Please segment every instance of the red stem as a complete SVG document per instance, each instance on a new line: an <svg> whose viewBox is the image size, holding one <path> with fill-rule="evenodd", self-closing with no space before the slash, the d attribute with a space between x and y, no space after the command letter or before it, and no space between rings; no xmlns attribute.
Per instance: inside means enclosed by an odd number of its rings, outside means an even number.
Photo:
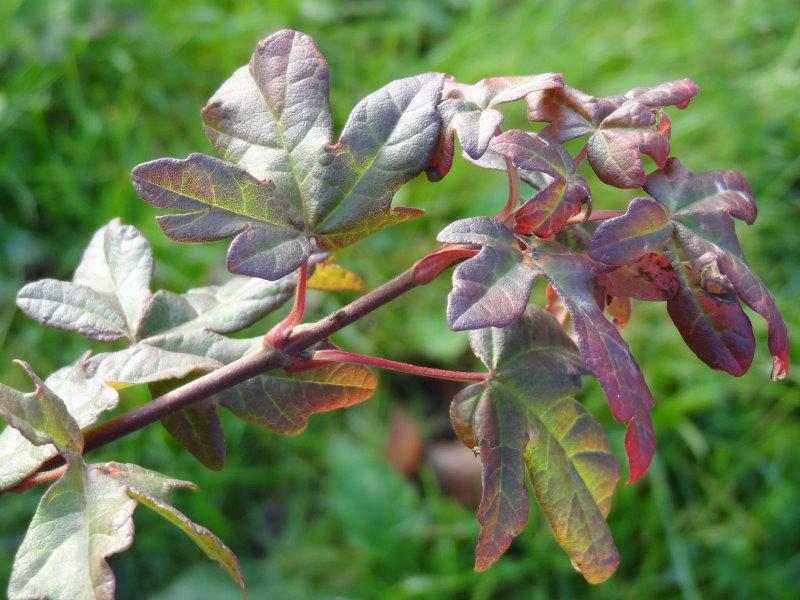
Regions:
<svg viewBox="0 0 800 600"><path fill-rule="evenodd" d="M304 316L306 300L307 279L308 271L308 262L304 261L300 267L298 273L298 282L296 286L294 304L290 313L286 319L294 326L299 325L302 321Z"/></svg>
<svg viewBox="0 0 800 600"><path fill-rule="evenodd" d="M19 483L6 491L16 493L20 493L40 484L47 483L61 477L66 471L67 465L62 465L62 466L46 471L35 473Z"/></svg>
<svg viewBox="0 0 800 600"><path fill-rule="evenodd" d="M285 342L286 338L293 328L302 323L305 310L308 267L308 263L306 259L301 265L298 270L298 278L295 290L294 302L291 310L286 317L272 328L265 336L264 341L266 346L282 347Z"/></svg>
<svg viewBox="0 0 800 600"><path fill-rule="evenodd" d="M520 199L520 180L519 173L510 158L504 157L506 165L506 169L508 177L509 187L509 195L505 206L497 216L497 220L504 222L510 216Z"/></svg>
<svg viewBox="0 0 800 600"><path fill-rule="evenodd" d="M589 145L585 144L574 158L573 161L576 168L581 164L586 157L588 152L588 146Z"/></svg>
<svg viewBox="0 0 800 600"><path fill-rule="evenodd" d="M332 362L372 366L425 377L457 381L473 381L484 382L488 377L487 373L455 371L432 368L376 357L362 355L338 350L318 350L311 359L315 362Z"/></svg>

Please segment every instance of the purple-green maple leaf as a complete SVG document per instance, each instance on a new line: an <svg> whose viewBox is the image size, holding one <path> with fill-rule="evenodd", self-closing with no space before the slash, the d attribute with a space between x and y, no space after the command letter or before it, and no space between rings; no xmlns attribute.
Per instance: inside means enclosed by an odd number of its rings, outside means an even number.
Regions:
<svg viewBox="0 0 800 600"><path fill-rule="evenodd" d="M639 153L648 154L659 166L663 165L669 154L670 120L659 107L673 105L685 107L698 90L697 86L687 79L664 83L652 88L634 88L624 96L597 98L570 87L533 93L527 97L529 121L542 121L550 123L542 133L562 143L568 140L586 135L590 136L587 142L589 164L603 182L622 188L637 188L645 183L645 172Z"/></svg>
<svg viewBox="0 0 800 600"><path fill-rule="evenodd" d="M672 237L673 226L663 207L656 201L651 198L638 197L632 201L624 215L602 222L594 232L589 249L589 254L593 259L610 265L621 266L637 261L647 253L662 251Z"/></svg>
<svg viewBox="0 0 800 600"><path fill-rule="evenodd" d="M510 230L495 219L488 217L477 217L468 220L458 221L448 226L436 238L442 243L477 244L481 246L479 254L457 266L453 275L453 288L448 297L447 317L451 330L470 330L488 326L505 327L521 317L527 305L536 273L531 267L531 260L516 247L516 238Z"/></svg>
<svg viewBox="0 0 800 600"><path fill-rule="evenodd" d="M212 97L201 113L207 134L227 162L202 155L191 155L187 160L161 159L135 167L132 176L136 189L144 199L157 207L190 211L158 217L164 233L181 242L204 242L234 237L228 253L228 267L232 272L275 280L291 272L309 257L313 249L310 239L329 250L351 245L368 234L422 214L418 209L390 207L396 189L424 170L437 141L441 121L435 108L440 98L444 75L430 73L391 82L358 103L349 116L339 139L335 144L328 95L328 67L312 38L296 31L282 30L259 43L248 65L237 70Z"/></svg>
<svg viewBox="0 0 800 600"><path fill-rule="evenodd" d="M584 255L574 253L554 242L538 241L532 245L532 254L535 264L560 296L570 314L575 329L578 348L587 364L600 383L607 397L612 413L616 420L627 424L625 446L630 468L629 484L645 474L655 451L655 434L650 414L654 401L643 375L617 328L607 320L595 297L595 274L603 270L602 266Z"/></svg>
<svg viewBox="0 0 800 600"><path fill-rule="evenodd" d="M738 376L745 374L752 363L755 350L755 339L750 321L740 305L732 285L719 271L713 258L707 255L691 254L692 250L674 244L670 252L679 286L675 296L667 300L667 312L686 343L701 360L713 368Z"/></svg>
<svg viewBox="0 0 800 600"><path fill-rule="evenodd" d="M217 402L209 399L195 403L183 410L174 413L162 419L161 423L166 430L203 465L212 470L222 470L225 464L226 452L226 444L222 424L217 413ZM152 397L156 398L191 381L196 377L188 377L151 383L149 387Z"/></svg>
<svg viewBox="0 0 800 600"><path fill-rule="evenodd" d="M437 239L447 243L483 246L480 252L460 265L453 273L453 289L448 299L448 324L454 329L495 327L502 326L522 314L529 301L530 289L535 278L541 276L547 279L561 298L572 318L581 355L604 389L614 416L618 421L627 423L626 446L631 471L630 482L635 481L646 471L655 450L655 437L650 412L654 403L647 384L626 343L615 326L607 320L596 298L596 276L612 269L585 256L575 253L559 243L540 240L523 241L495 218L475 217L455 222L442 231ZM510 264L521 273L514 279L504 275L508 272L496 268L493 256L503 252L505 264Z"/></svg>
<svg viewBox="0 0 800 600"><path fill-rule="evenodd" d="M458 394L451 405L451 418L455 430L466 445L479 451L482 464L483 495L478 513L481 530L476 549L475 569L484 571L504 553L512 541L525 527L529 509L528 480L552 528L555 538L569 555L575 567L593 584L608 578L616 569L619 557L605 519L610 509L612 495L619 477L619 470L600 426L573 397L580 388L580 377L587 371L574 344L550 314L535 306L530 306L520 320L503 329L490 328L470 331L470 340L473 350L491 371L486 383L472 385Z"/></svg>
<svg viewBox="0 0 800 600"><path fill-rule="evenodd" d="M752 193L745 179L736 171L722 170L695 175L673 157L664 166L647 177L645 189L654 199L639 198L633 201L625 215L606 221L598 227L590 243L590 256L615 266L634 263L647 254L669 244L672 267L680 287L668 301L668 311L685 341L698 357L712 367L738 376L744 374L751 364L754 348L751 326L747 317L738 305L737 297L767 320L769 333L769 349L773 356L773 380L786 376L789 362L788 332L773 297L758 277L750 269L736 237L734 218L751 225L758 214ZM707 285L702 281L708 272L716 272Z"/></svg>

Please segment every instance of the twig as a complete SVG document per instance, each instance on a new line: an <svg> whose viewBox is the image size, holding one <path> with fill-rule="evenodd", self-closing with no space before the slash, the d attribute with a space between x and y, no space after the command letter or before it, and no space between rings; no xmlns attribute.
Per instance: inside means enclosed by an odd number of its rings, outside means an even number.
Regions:
<svg viewBox="0 0 800 600"><path fill-rule="evenodd" d="M287 366L291 359L315 344L324 340L341 329L418 286L427 283L449 266L440 261L437 265L436 274L422 280L415 276L416 266L426 260L427 255L414 266L379 287L314 323L294 328L289 334L280 350L273 347L265 347L154 399L146 404L87 429L84 433L84 453L99 448L188 407L209 397L268 371ZM41 471L32 475L18 484L14 490L22 491L59 475L47 475L55 471ZM43 465L42 469L53 469L63 464L63 458L57 457ZM463 260L463 254L455 253L448 264Z"/></svg>

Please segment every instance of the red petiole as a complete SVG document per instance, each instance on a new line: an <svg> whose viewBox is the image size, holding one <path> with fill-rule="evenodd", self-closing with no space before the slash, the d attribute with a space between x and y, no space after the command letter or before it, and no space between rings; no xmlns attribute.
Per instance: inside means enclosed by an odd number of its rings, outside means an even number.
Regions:
<svg viewBox="0 0 800 600"><path fill-rule="evenodd" d="M266 346L282 347L291 330L302 322L305 311L308 267L308 262L305 260L299 268L297 274L298 279L296 285L294 302L291 311L282 321L277 324L265 335L264 342Z"/></svg>
<svg viewBox="0 0 800 600"><path fill-rule="evenodd" d="M329 363L339 363L356 364L381 368L419 376L455 381L470 381L483 382L490 376L486 373L445 370L415 365L407 363L363 355L337 350L326 350L315 352L309 366L314 366ZM305 364L301 363L297 365L296 370L302 370Z"/></svg>

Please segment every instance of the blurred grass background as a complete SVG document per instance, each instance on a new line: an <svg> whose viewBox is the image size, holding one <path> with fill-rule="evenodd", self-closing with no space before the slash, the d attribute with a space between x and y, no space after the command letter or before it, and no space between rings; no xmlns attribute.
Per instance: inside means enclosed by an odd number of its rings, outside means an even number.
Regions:
<svg viewBox="0 0 800 600"><path fill-rule="evenodd" d="M673 111L673 152L695 171L734 167L749 178L759 203L760 219L740 234L753 266L776 294L792 334L800 331L800 236L796 230L800 212L800 8L796 0L525 2L490 0L299 0L293 1L3 0L0 13L0 382L26 385L10 358L25 358L43 375L81 355L85 345L78 336L41 329L15 310L13 296L23 282L43 277L69 278L91 233L115 215L141 228L154 245L158 263L154 286L178 290L224 278L224 244L182 247L167 240L154 225L152 208L137 199L127 177L132 165L160 156L212 150L201 129L197 111L234 68L246 62L257 40L282 27L301 29L316 38L330 64L334 116L340 127L355 101L390 80L428 70L448 71L464 82L492 75L562 71L568 83L600 96L679 77L692 77L702 89L687 111ZM797 364L786 381L771 385L763 321L753 318L760 344L751 373L737 380L706 368L684 348L662 305L638 305L626 335L654 391L659 451L648 476L630 489L620 485L609 521L623 558L619 571L607 584L592 588L571 570L538 509L505 558L483 575L470 570L477 529L474 513L443 494L427 463L413 482L394 472L382 457L395 404L422 421L426 440L449 439L446 405L458 386L384 373L375 400L349 411L315 417L304 435L280 439L228 418L229 464L221 474L206 471L155 426L98 453L99 457L138 463L201 484L202 493L177 498L180 509L217 532L241 556L253 598L800 598L800 399ZM375 236L339 256L374 288L430 249L441 226L456 218L496 212L505 197L503 176L457 162L450 176L436 185L418 178L399 193L396 202L426 208L426 217ZM447 331L443 306L449 283L447 278L416 291L339 335L338 342L349 349L450 368L475 368L464 335ZM179 533L141 510L133 550L110 560L118 576L119 598L234 598L237 592ZM33 492L3 499L0 510L0 585L4 590L10 563L38 499ZM597 385L588 381L582 399L605 426L621 460L623 428L613 422ZM620 208L634 193L609 192L595 186L595 207ZM312 319L350 300L351 295L312 296ZM147 398L135 393L124 397L127 408ZM510 109L510 124L521 124L522 109Z"/></svg>

